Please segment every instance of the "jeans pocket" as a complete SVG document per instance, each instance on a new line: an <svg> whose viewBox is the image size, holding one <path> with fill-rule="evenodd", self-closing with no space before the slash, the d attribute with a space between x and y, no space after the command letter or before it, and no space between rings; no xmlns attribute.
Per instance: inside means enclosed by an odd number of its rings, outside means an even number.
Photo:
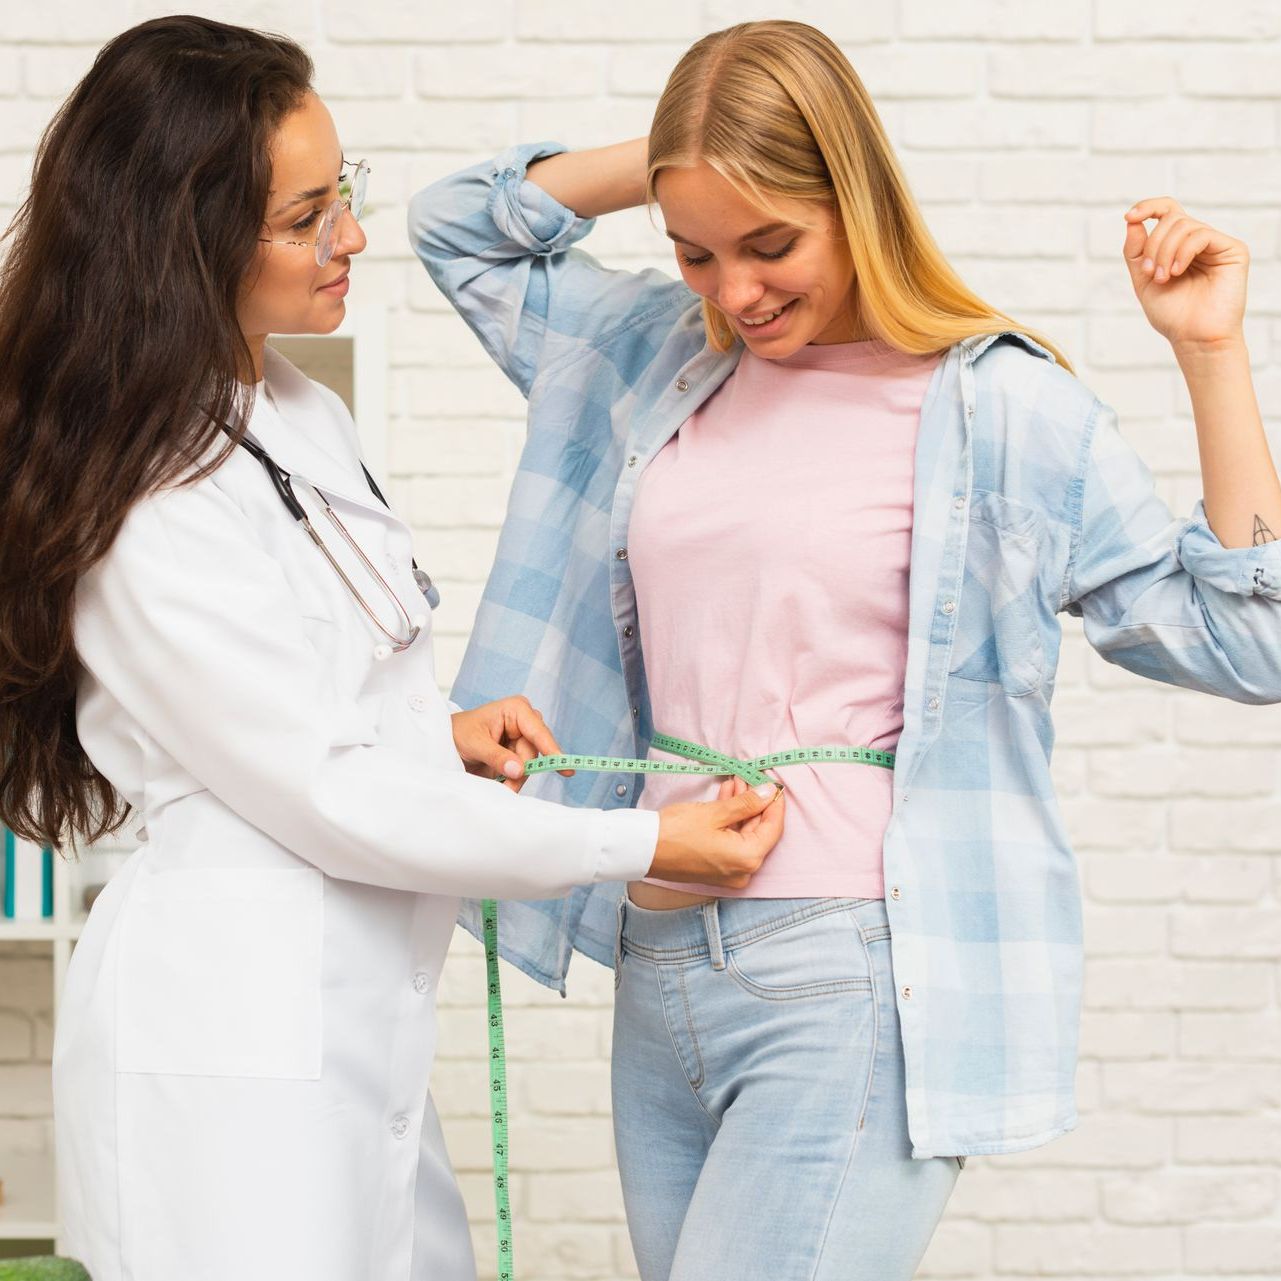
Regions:
<svg viewBox="0 0 1281 1281"><path fill-rule="evenodd" d="M620 900L617 905L616 930L613 961L614 971L614 990L617 991L621 983L623 958L623 921L625 909L625 900Z"/></svg>
<svg viewBox="0 0 1281 1281"><path fill-rule="evenodd" d="M847 906L797 921L782 923L753 939L735 944L726 951L726 971L741 988L756 996L770 1000L790 1000L842 993L872 993L870 962L855 918Z"/></svg>

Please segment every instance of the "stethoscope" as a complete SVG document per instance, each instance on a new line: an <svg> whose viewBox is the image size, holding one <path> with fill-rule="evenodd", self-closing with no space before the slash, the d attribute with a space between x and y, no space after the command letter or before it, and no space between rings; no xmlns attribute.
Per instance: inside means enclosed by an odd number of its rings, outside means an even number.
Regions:
<svg viewBox="0 0 1281 1281"><path fill-rule="evenodd" d="M387 629L316 531L292 488L293 477L279 466L261 446L244 436L237 443L261 463L289 514L297 521L324 556L361 609L385 640L374 648L374 658L381 660L408 649L426 625L427 615L410 615L397 595L352 536L333 509L326 495L314 484L308 483L323 505L327 517L395 608L408 634L401 636ZM416 584L431 610L440 604L440 595L430 576L411 559L412 572ZM362 462L361 469L373 494L385 507L390 508L377 483Z"/></svg>

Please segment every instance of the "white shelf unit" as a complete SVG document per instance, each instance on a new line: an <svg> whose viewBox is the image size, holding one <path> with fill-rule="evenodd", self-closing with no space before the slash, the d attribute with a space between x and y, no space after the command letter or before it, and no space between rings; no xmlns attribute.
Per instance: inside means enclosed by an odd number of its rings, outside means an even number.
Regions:
<svg viewBox="0 0 1281 1281"><path fill-rule="evenodd" d="M341 327L329 336L292 336L271 340L302 371L332 387L347 403L357 424L366 464L381 484L386 478L387 455L388 349L386 308L380 304L350 305ZM129 845L115 842L88 850L79 862L55 856L53 882L54 917L40 920L0 920L0 944L51 944L51 1006L55 1023L70 956L87 916L79 900L88 870L101 864L102 855L128 857ZM0 1205L0 1242L22 1241L59 1246L60 1231L56 1202L56 1171L53 1153L8 1153L0 1148L0 1177L4 1186L4 1201ZM6 960L0 956L0 977Z"/></svg>

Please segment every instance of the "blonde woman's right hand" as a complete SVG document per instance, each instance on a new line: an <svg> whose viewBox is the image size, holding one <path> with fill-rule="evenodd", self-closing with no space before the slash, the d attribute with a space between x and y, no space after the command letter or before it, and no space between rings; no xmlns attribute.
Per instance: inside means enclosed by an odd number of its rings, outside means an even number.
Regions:
<svg viewBox="0 0 1281 1281"><path fill-rule="evenodd" d="M655 857L647 875L662 880L722 886L733 889L744 889L781 836L784 824L785 803L783 790L770 782L754 790L737 778L722 783L717 801L668 805L659 811L660 828Z"/></svg>

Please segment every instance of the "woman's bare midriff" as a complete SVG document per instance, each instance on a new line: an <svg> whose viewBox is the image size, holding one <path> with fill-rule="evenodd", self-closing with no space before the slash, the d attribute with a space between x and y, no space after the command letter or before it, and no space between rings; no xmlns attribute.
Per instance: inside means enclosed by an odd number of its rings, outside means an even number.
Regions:
<svg viewBox="0 0 1281 1281"><path fill-rule="evenodd" d="M694 905L716 901L717 896L697 895L639 881L635 881L628 884L628 898L638 906L653 910L666 910L683 908Z"/></svg>

